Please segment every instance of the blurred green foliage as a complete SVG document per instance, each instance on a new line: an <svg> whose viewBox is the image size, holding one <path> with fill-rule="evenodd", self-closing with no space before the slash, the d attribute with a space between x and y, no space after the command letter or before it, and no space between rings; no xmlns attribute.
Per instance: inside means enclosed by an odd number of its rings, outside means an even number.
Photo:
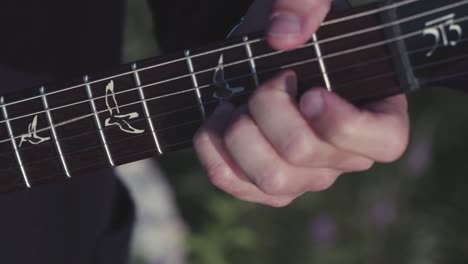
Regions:
<svg viewBox="0 0 468 264"><path fill-rule="evenodd" d="M468 96L459 92L443 89L434 89L410 95L410 110L412 122L411 144L407 153L400 161L392 164L379 164L366 173L343 175L331 189L321 193L307 194L288 207L277 209L241 202L215 189L208 181L191 150L165 156L160 162L177 194L177 200L184 218L190 229L187 245L190 253L189 263L200 264L246 264L361 263L410 263L419 264L442 263L468 263L468 161L468 138ZM145 37L149 35L148 23L138 10L134 27L143 30ZM146 41L139 42L137 38L128 52L145 47L145 51L155 46ZM127 31L127 39L134 39L133 31ZM134 59L141 55L131 54L130 58Z"/></svg>
<svg viewBox="0 0 468 264"><path fill-rule="evenodd" d="M368 172L342 176L334 187L325 192L306 195L287 208L276 209L241 202L214 189L209 183L191 151L174 154L163 159L162 164L174 187L184 217L191 229L188 245L190 249L190 263L205 264L250 263L254 264L307 263L466 263L468 259L468 231L466 225L468 221L468 164L467 160L468 140L464 137L468 131L468 96L456 91L435 89L410 95L410 109L412 120L412 138L411 145L406 155L396 163L376 166Z"/></svg>

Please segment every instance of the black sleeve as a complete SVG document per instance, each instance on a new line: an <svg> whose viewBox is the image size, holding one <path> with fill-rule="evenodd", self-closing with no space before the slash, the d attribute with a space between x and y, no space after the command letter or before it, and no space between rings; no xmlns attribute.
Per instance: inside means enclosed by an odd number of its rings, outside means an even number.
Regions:
<svg viewBox="0 0 468 264"><path fill-rule="evenodd" d="M207 43L222 40L226 37L227 33L237 24L245 13L253 0L173 0L169 1L155 0L148 0L149 4L154 16L156 34L160 45L164 52L168 52L197 47Z"/></svg>

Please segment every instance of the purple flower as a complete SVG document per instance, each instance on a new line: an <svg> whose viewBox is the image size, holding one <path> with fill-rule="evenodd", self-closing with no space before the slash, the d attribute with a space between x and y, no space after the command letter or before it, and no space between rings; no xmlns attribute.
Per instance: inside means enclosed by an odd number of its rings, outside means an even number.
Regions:
<svg viewBox="0 0 468 264"><path fill-rule="evenodd" d="M372 221L377 228L382 229L395 222L395 221L397 217L397 210L394 202L389 199L383 199L385 200L380 200L374 203L370 209L370 212Z"/></svg>
<svg viewBox="0 0 468 264"><path fill-rule="evenodd" d="M327 215L323 214L318 216L312 220L311 228L311 232L312 240L317 243L320 247L327 248L333 247L336 244L338 227L334 219Z"/></svg>

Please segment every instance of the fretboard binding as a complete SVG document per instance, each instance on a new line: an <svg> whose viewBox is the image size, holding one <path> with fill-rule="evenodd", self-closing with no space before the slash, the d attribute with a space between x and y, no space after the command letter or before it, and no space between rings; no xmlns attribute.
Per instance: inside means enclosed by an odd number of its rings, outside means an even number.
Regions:
<svg viewBox="0 0 468 264"><path fill-rule="evenodd" d="M196 93L198 106L201 113L202 119L205 120L206 118L206 112L204 106L203 99L202 101L202 96L198 82L195 72L192 60L190 56L190 52L191 51L187 50L184 52L187 63L187 64L194 88Z"/></svg>
<svg viewBox="0 0 468 264"><path fill-rule="evenodd" d="M155 144L157 150L160 155L164 154L161 147L155 128L151 118L151 115L146 101L146 97L143 90L141 80L139 74L137 70L137 64L135 63L131 65L134 72L134 78L139 91L140 99L141 99L148 125L151 131Z"/></svg>
<svg viewBox="0 0 468 264"><path fill-rule="evenodd" d="M332 88L331 83L329 78L324 60L319 43L318 44L318 39L316 34L313 34L312 38L314 43L314 47L316 52L316 57L317 55L319 65L327 90L331 92L332 90Z"/></svg>
<svg viewBox="0 0 468 264"><path fill-rule="evenodd" d="M89 83L89 78L90 77L86 76L83 78L84 80L91 107L94 114L96 124L98 128L100 137L107 156L109 163L112 167L116 167L112 157L104 132L97 110L93 97L91 86Z"/></svg>
<svg viewBox="0 0 468 264"><path fill-rule="evenodd" d="M45 109L47 118L49 123L56 148L58 153L65 173L68 178L72 178L68 168L59 140L56 131L51 113L49 107L47 99L45 93L45 88L41 86L40 91L41 95L42 93L42 100L44 108Z"/></svg>
<svg viewBox="0 0 468 264"><path fill-rule="evenodd" d="M256 65L253 54L251 46L249 42L249 38L246 36L244 36L243 41L245 43L245 47L249 61L251 69L251 73L252 73L255 84L258 87L260 83L259 80L259 78L257 72Z"/></svg>
<svg viewBox="0 0 468 264"><path fill-rule="evenodd" d="M3 116L6 121L6 125L15 154L21 173L26 186L29 190L31 187L25 168L23 164L22 159L17 146L16 143L15 137L8 117L8 113L5 104L4 97L0 97L0 104L2 107Z"/></svg>

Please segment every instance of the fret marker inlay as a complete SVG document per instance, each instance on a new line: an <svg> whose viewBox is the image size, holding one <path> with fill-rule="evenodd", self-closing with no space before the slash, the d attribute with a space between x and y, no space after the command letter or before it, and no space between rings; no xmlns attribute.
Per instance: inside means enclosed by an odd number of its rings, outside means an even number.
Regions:
<svg viewBox="0 0 468 264"><path fill-rule="evenodd" d="M252 50L251 46L249 42L249 38L246 36L244 36L243 41L244 41L247 54L247 55L249 59L251 70L251 72L253 76L255 84L258 88L260 82L259 81L259 80L256 68L256 64L254 59Z"/></svg>
<svg viewBox="0 0 468 264"><path fill-rule="evenodd" d="M232 88L225 78L224 63L224 54L221 54L221 55L218 62L218 66L215 71L213 78L213 82L217 88L213 96L214 98L219 100L222 101L227 100L236 95L245 91L245 87L236 87Z"/></svg>
<svg viewBox="0 0 468 264"><path fill-rule="evenodd" d="M59 154L62 165L66 175L68 178L72 178L70 173L62 151L58 137L56 131L50 110L45 92L45 88L41 86L40 91L40 92L42 96L43 105L45 110L52 133L54 141L54 143Z"/></svg>
<svg viewBox="0 0 468 264"><path fill-rule="evenodd" d="M314 42L314 46L316 53L316 54L322 74L327 90L331 92L332 90L331 82L330 81L325 64L322 54L320 46L318 42L318 39L316 34L314 34L312 38L313 42Z"/></svg>
<svg viewBox="0 0 468 264"><path fill-rule="evenodd" d="M190 52L191 51L187 50L184 52L186 59L188 68L191 75L193 85L196 90L197 100L198 105L203 119L204 121L206 118L206 113L203 102L201 93L199 87L197 78L195 73L193 64L192 60L190 56Z"/></svg>
<svg viewBox="0 0 468 264"><path fill-rule="evenodd" d="M28 133L21 136L21 139L18 148L22 148L23 143L27 142L33 145L38 145L42 143L50 140L50 137L42 137L38 135L37 134L37 121L38 115L36 115L31 122L28 127Z"/></svg>
<svg viewBox="0 0 468 264"><path fill-rule="evenodd" d="M91 86L89 83L89 78L90 77L86 76L82 79L84 79L85 85L89 99L92 110L94 114L96 124L98 128L101 140L103 145L110 165L114 167L115 165L108 146L106 138L97 110L93 97L93 92L92 94Z"/></svg>
<svg viewBox="0 0 468 264"><path fill-rule="evenodd" d="M139 74L137 70L137 64L135 63L133 64L132 65L132 69L134 73L134 78L137 86L139 90L140 99L141 99L148 125L150 128L157 150L160 155L164 154L160 145L159 140L152 121L150 112L146 101L146 97L143 90L141 80Z"/></svg>
<svg viewBox="0 0 468 264"><path fill-rule="evenodd" d="M27 188L31 188L31 186L23 164L22 159L15 141L15 136L14 136L10 121L9 120L8 113L5 104L4 97L0 97L0 104L2 108L3 116L5 120L7 128L10 138L15 154L18 164L24 180L25 184Z"/></svg>
<svg viewBox="0 0 468 264"><path fill-rule="evenodd" d="M105 102L109 113L109 117L105 121L105 127L118 126L120 130L126 133L131 134L141 134L145 132L144 130L138 129L134 127L130 124L130 120L135 119L139 117L139 112L132 112L127 114L121 113L120 108L115 95L114 88L114 81L110 81L106 88Z"/></svg>

